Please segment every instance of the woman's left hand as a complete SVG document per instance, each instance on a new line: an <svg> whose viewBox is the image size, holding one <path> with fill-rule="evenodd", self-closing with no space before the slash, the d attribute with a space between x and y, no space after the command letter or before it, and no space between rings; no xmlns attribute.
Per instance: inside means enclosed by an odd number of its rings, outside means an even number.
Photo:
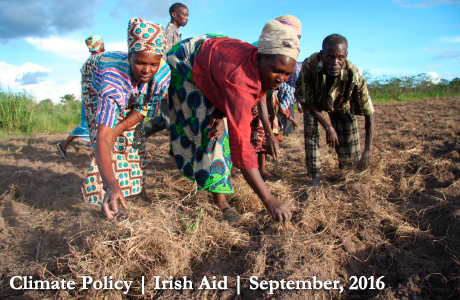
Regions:
<svg viewBox="0 0 460 300"><path fill-rule="evenodd" d="M207 135L207 137L211 140L218 139L224 134L225 128L225 123L223 117L224 117L222 113L217 110L211 115L208 126L209 131Z"/></svg>

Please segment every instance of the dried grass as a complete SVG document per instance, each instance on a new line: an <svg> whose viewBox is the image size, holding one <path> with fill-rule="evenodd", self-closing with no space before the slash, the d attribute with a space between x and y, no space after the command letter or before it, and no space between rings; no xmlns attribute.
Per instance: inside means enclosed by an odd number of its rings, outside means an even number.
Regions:
<svg viewBox="0 0 460 300"><path fill-rule="evenodd" d="M83 275L99 278L110 275L116 280L134 280L129 297L113 291L76 291L54 295L58 298L89 299L136 299L143 298L166 299L217 299L224 296L218 291L175 292L154 290L154 276L179 278L186 276L198 283L203 276L230 276L230 284L233 288L236 275L243 277L243 294L235 299L266 299L265 291L250 291L247 279L252 276L268 280L307 280L315 276L321 280L339 280L348 284L350 276L387 276L387 288L381 291L365 291L340 294L336 291L277 291L273 299L396 299L412 294L423 297L436 282L436 276L428 276L427 272L435 273L436 261L443 261L445 269L440 270L449 281L443 285L445 295L452 295L460 289L458 262L460 241L448 234L439 234L443 224L436 225L437 216L450 216L449 211L457 212L460 187L457 183L460 175L460 162L455 152L445 150L444 139L439 141L428 132L420 132L409 124L391 130L394 115L380 118L372 167L362 173L353 169L339 170L335 153L322 146L323 187L306 188L308 180L304 166L303 139L300 134L286 137L283 142L283 157L278 161L270 161L267 168L277 178L268 184L272 193L291 207L293 214L292 223L274 224L257 197L241 177L231 179L236 193L228 197L230 204L244 215L239 222L230 224L223 221L221 212L215 207L209 194L195 190L195 185L175 172L173 162L158 169L153 166L147 188L149 201L135 199L115 222L102 221L98 210L72 202L69 206L75 212L65 214L66 222L56 212L50 211L46 221L31 217L27 220L20 214L8 214L17 204L33 206L25 184L16 184L0 198L3 220L3 236L21 229L16 238L17 242L6 253L19 249L26 253L24 241L37 229L44 230L38 262L37 277L77 279ZM53 232L66 238L58 253L46 254L51 246L45 236ZM442 136L451 137L460 126L459 119L449 118L449 130L440 128ZM152 151L158 160L168 162L167 145L163 143ZM15 175L21 180L42 183L33 173L22 172ZM141 275L146 279L146 295L141 295ZM36 206L33 214L43 213L43 208ZM450 224L453 230L459 230L460 225ZM27 263L23 255L14 258ZM443 247L433 250L437 243Z"/></svg>

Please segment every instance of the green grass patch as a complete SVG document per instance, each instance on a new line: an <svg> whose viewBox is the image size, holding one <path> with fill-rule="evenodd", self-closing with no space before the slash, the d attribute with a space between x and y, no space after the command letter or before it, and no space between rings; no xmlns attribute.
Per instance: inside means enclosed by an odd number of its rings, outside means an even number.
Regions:
<svg viewBox="0 0 460 300"><path fill-rule="evenodd" d="M3 89L0 85L0 139L27 137L36 134L48 134L70 132L81 120L81 101L77 100L74 95L65 95L59 104L55 104L49 99L43 100L37 103L30 94L24 91L18 92L14 92L7 89Z"/></svg>

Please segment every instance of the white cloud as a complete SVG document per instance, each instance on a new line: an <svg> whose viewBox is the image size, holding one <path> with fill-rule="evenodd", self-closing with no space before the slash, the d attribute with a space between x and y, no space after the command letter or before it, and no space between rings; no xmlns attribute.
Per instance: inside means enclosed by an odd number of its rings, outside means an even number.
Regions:
<svg viewBox="0 0 460 300"><path fill-rule="evenodd" d="M437 84L441 81L441 79L438 74L439 73L433 72L435 71L431 71L426 74L429 76L429 77L432 83Z"/></svg>
<svg viewBox="0 0 460 300"><path fill-rule="evenodd" d="M58 103L60 97L66 94L73 94L78 98L80 98L81 90L80 82L76 81L72 81L61 83L56 83L50 80L38 81L37 83L29 84L22 84L24 75L36 73L50 73L51 69L47 68L35 63L29 62L22 65L14 65L4 62L0 62L0 81L2 88L9 89L16 91L24 90L32 94L37 101L49 98L54 102Z"/></svg>
<svg viewBox="0 0 460 300"><path fill-rule="evenodd" d="M52 70L35 63L29 62L22 65L12 65L5 62L0 62L0 84L5 88L9 88L15 91L25 90L31 93L37 101L49 98L54 102L59 102L61 97L66 94L74 94L77 98L81 98L81 86L79 81L70 81L62 83L46 79ZM90 56L87 48L81 39L63 38L53 36L48 38L26 38L27 42L35 46L38 50L50 52L68 59L76 60L83 63ZM126 42L115 42L111 43L106 43L105 47L107 51L122 51L127 52L127 46Z"/></svg>
<svg viewBox="0 0 460 300"><path fill-rule="evenodd" d="M460 43L460 36L455 36L451 37L441 37L439 40L444 43Z"/></svg>
<svg viewBox="0 0 460 300"><path fill-rule="evenodd" d="M56 84L55 82L51 81L44 81L36 84L25 85L23 89L31 93L38 102L45 99L51 99L55 103L59 102L61 97L67 94L74 94L77 98L81 99L81 83L76 81L71 81L60 84Z"/></svg>
<svg viewBox="0 0 460 300"><path fill-rule="evenodd" d="M79 39L79 40L67 38L61 38L53 36L48 38L26 38L25 40L29 43L33 45L39 50L55 53L63 57L83 62L87 59L89 55L88 50L83 41Z"/></svg>
<svg viewBox="0 0 460 300"><path fill-rule="evenodd" d="M105 43L105 50L108 51L117 51L128 52L127 42L114 42L112 43Z"/></svg>
<svg viewBox="0 0 460 300"><path fill-rule="evenodd" d="M51 52L66 58L81 61L83 64L89 56L88 50L82 39L62 38L53 36L48 38L26 38L25 40L39 50ZM120 51L127 52L127 46L126 42L115 42L111 43L105 43L105 47L106 51Z"/></svg>
<svg viewBox="0 0 460 300"><path fill-rule="evenodd" d="M22 79L25 74L32 73L42 72L43 73L47 73L51 72L51 69L47 68L35 63L29 62L19 66L9 64L5 62L0 62L0 82L4 85L12 86L19 85L20 80Z"/></svg>

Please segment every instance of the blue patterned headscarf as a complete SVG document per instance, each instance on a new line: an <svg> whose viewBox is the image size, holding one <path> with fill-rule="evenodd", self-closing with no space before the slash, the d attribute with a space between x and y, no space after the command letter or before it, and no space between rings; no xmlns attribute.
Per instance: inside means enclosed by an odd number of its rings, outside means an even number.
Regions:
<svg viewBox="0 0 460 300"><path fill-rule="evenodd" d="M128 48L129 52L148 52L161 55L165 53L166 44L166 40L165 29L163 25L144 20L145 19L135 17L130 20L128 27Z"/></svg>

